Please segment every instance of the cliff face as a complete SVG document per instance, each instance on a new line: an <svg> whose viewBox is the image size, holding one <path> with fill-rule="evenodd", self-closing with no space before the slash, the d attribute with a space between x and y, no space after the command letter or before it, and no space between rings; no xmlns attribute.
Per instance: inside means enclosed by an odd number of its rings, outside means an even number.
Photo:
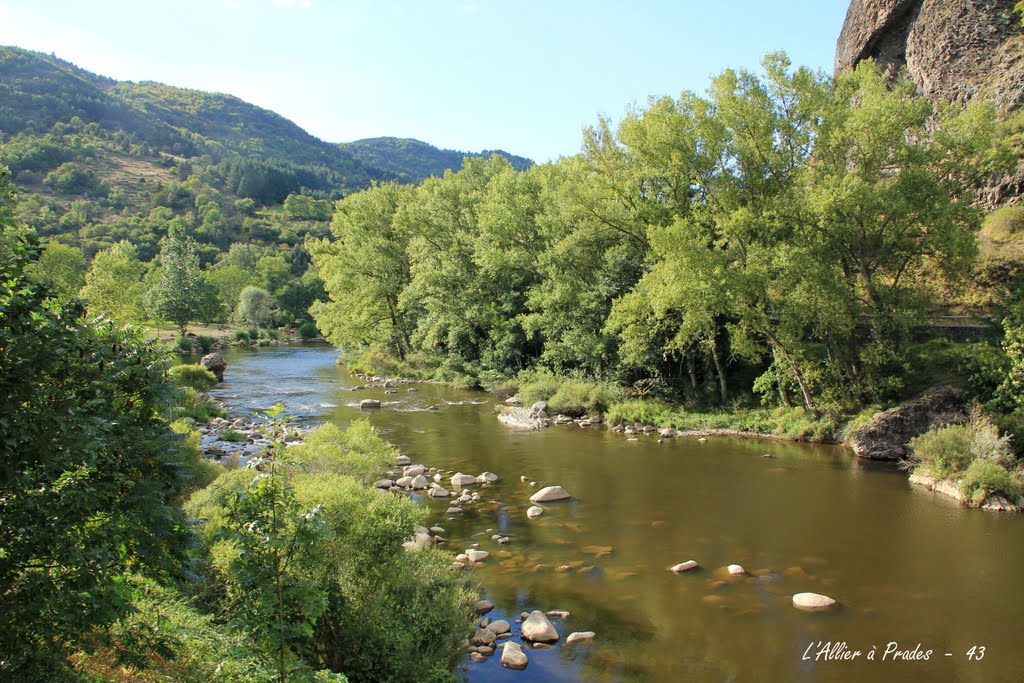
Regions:
<svg viewBox="0 0 1024 683"><path fill-rule="evenodd" d="M837 72L850 70L861 60L869 58L894 71L904 68L924 96L932 100L965 101L977 98L992 100L1005 110L1012 110L1024 103L1024 48L1018 15L1014 11L1015 0L852 0L838 43L835 66Z"/></svg>
<svg viewBox="0 0 1024 683"><path fill-rule="evenodd" d="M852 0L837 46L835 69L837 73L851 70L862 60L871 58L894 74L904 70L915 83L920 93L932 101L966 101L977 99L993 101L1005 114L1024 106L1024 44L1019 15L1013 10L1017 0ZM978 193L978 202L987 209L1024 200L1024 162L1015 172L996 178Z"/></svg>

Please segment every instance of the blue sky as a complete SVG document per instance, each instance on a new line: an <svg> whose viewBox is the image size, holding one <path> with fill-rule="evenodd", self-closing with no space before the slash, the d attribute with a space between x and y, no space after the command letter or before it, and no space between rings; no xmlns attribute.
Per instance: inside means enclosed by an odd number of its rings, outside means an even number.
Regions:
<svg viewBox="0 0 1024 683"><path fill-rule="evenodd" d="M831 71L835 46L849 0L606 1L558 0L85 0L0 0L0 43L51 52L86 69L121 80L153 80L177 86L229 93L284 115L318 137L334 142L386 135L417 138L441 147L471 151L499 148L542 161L579 151L582 128L603 114L617 120L632 104L644 104L649 96L676 95L683 90L704 91L711 77L728 67L755 68L766 51L785 49L795 63Z"/></svg>

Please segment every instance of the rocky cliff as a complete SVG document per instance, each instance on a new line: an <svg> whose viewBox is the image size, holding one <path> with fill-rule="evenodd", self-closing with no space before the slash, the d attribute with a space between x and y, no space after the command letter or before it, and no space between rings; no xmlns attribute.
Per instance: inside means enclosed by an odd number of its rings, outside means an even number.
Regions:
<svg viewBox="0 0 1024 683"><path fill-rule="evenodd" d="M894 71L905 68L923 95L933 100L965 101L977 98L995 101L1003 109L1014 109L1024 103L1024 41L1021 37L1019 15L1014 11L1015 0L852 0L837 46L835 67L837 72L851 69L863 59L870 58Z"/></svg>
<svg viewBox="0 0 1024 683"><path fill-rule="evenodd" d="M862 60L871 58L894 74L903 71L916 83L919 92L934 102L980 99L992 101L1006 114L1024 105L1024 44L1019 15L1014 8L1017 0L852 0L837 46L835 68L837 73L853 69ZM1020 202L1024 197L1024 163L1014 172L993 180L991 184L979 191L978 202L990 209L1003 204Z"/></svg>

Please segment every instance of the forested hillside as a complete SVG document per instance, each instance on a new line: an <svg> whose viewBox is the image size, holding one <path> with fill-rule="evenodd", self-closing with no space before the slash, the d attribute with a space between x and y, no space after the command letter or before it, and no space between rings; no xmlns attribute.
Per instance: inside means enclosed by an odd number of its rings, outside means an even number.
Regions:
<svg viewBox="0 0 1024 683"><path fill-rule="evenodd" d="M510 154L501 150L487 150L477 153L443 150L418 140L387 137L365 139L339 145L342 149L369 166L381 169L394 175L398 181L417 183L432 176L442 176L447 169L458 171L462 167L463 159L476 157L489 158L493 153L504 157L516 171L525 171L534 164L531 160Z"/></svg>
<svg viewBox="0 0 1024 683"><path fill-rule="evenodd" d="M387 145L357 144L359 153L315 138L287 119L234 97L145 82L120 82L90 73L58 58L12 47L0 50L0 161L10 168L19 192L19 222L48 241L35 275L50 278L58 291L73 295L85 284L94 309L125 320L161 320L156 300L140 296L158 290L161 241L173 232L186 241L197 262L197 282L186 319L196 322L243 322L261 325L296 324L308 319L307 306L324 293L319 278L309 270L304 239L326 235L335 200L381 181L414 181L462 164L461 155L415 141L403 141L402 154ZM239 310L242 292L249 286L261 291L259 314L245 319ZM129 292L132 301L112 301L111 292ZM523 167L531 162L509 155Z"/></svg>

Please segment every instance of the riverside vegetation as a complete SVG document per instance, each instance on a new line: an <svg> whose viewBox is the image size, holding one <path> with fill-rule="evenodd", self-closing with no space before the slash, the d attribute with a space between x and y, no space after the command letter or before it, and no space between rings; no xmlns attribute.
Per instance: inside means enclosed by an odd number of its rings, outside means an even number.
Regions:
<svg viewBox="0 0 1024 683"><path fill-rule="evenodd" d="M833 78L792 67L784 54L768 55L761 73L728 70L713 80L707 94L655 99L627 114L617 127L605 119L585 131L582 154L519 172L500 159L468 161L464 170L411 187L385 183L340 200L331 227L334 236L306 242L329 297L310 308L320 328L354 370L428 377L549 402L552 412L606 412L610 422L637 422L681 428L730 428L821 441L838 440L876 413L937 383L953 381L999 433L1021 433L1020 339L1024 322L1019 244L1024 208L1006 207L985 216L976 201L978 188L1019 158L1019 116L1002 122L990 104L933 106L868 62ZM1016 495L1020 479L1015 458L985 461L1000 470L999 488ZM952 315L974 317L965 342L939 321Z"/></svg>
<svg viewBox="0 0 1024 683"><path fill-rule="evenodd" d="M423 511L405 498L378 494L369 484L397 455L364 421L343 431L327 424L309 433L304 443L285 449L286 424L272 414L264 426L267 447L243 469L226 469L202 458L194 420L207 420L218 410L201 391L217 379L198 365L169 371L169 354L137 331L89 316L82 302L34 281L28 272L40 257L40 245L13 230L13 195L5 168L0 168L0 397L0 590L5 602L0 624L0 680L173 680L178 681L449 680L473 613L474 587L438 550L405 551L401 544L423 522Z"/></svg>

